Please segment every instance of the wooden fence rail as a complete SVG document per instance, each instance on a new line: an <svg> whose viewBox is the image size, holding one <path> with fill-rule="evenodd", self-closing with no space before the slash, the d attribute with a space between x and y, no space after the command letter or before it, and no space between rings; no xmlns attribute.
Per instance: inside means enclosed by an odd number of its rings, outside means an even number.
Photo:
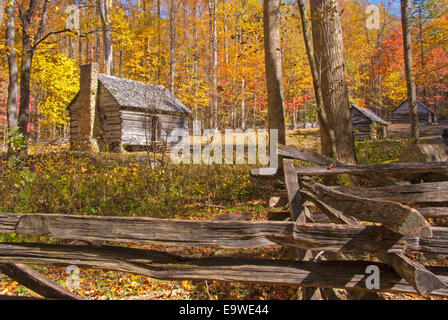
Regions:
<svg viewBox="0 0 448 320"><path fill-rule="evenodd" d="M49 214L14 214L0 213L0 233L13 233L32 236L44 236L59 239L140 243L149 243L180 246L214 247L233 248L253 248L274 245L290 245L298 248L323 251L340 252L417 252L439 254L448 254L448 228L438 227L431 228L433 237L415 237L403 236L390 230L383 226L367 225L305 224L298 224L294 222L264 221L255 222L245 221L208 221L121 217L80 216Z"/></svg>
<svg viewBox="0 0 448 320"><path fill-rule="evenodd" d="M48 214L20 214L0 213L0 233L39 236L63 240L81 240L92 244L96 241L112 243L116 245L75 245L32 243L0 243L0 271L47 297L79 298L71 293L21 264L72 265L127 272L167 280L212 280L294 285L304 287L335 288L366 291L366 267L373 264L380 268L380 288L372 291L415 293L448 296L448 267L426 267L408 257L404 253L417 252L425 254L448 254L448 228L430 226L426 217L447 216L448 182L369 188L326 186L306 176L350 173L374 181L381 179L396 184L394 180L383 179L382 173L445 172L448 168L446 163L421 164L417 163L358 166L349 165L318 154L287 147L279 147L279 154L285 157L316 163L321 167L295 167L292 159L284 159L285 181L291 213L291 221L201 221L127 217L83 216ZM121 243L150 243L163 245L231 248L235 249L271 246L288 246L298 249L298 257L301 261L243 258L233 256L194 258L175 255L160 251L121 247ZM305 204L305 200L312 202L330 223L315 223L314 216ZM373 255L382 262L364 261L366 253ZM317 260L321 255L332 262Z"/></svg>
<svg viewBox="0 0 448 320"><path fill-rule="evenodd" d="M367 266L373 264L379 267L381 276L380 287L377 291L408 293L418 292L390 268L384 264L367 261L296 261L223 257L201 258L187 258L159 251L107 246L96 247L86 246L55 245L36 243L0 243L0 263L23 263L47 265L76 265L85 267L126 272L166 280L202 280L235 281L252 283L293 285L307 287L344 288L364 290L368 290L365 284ZM444 283L448 283L448 267L431 267L427 268L439 277ZM448 289L444 287L430 293L439 296L448 296Z"/></svg>
<svg viewBox="0 0 448 320"><path fill-rule="evenodd" d="M412 185L402 179L406 176L400 176L396 174L440 172L444 173L448 172L448 163L394 163L375 165L351 165L311 152L300 150L286 146L279 146L278 154L285 157L283 164L286 186L291 212L291 219L301 225L307 222L315 223L316 221L309 208L305 206L304 201L312 202L319 210L327 216L327 221L339 224L354 226L361 226L360 221L380 223L394 233L409 236L419 236L419 239L434 237L431 227L424 217L443 217L447 212L447 202L448 186L447 182ZM421 294L425 295L446 286L440 278L421 264L398 252L379 252L377 258L391 267ZM321 175L352 174L380 187L374 188L344 187L328 187L313 180L308 176ZM309 162L319 165L318 167L295 167L293 159ZM309 258L315 256L315 251L309 250L299 253L299 257ZM340 259L346 259L341 250L337 254ZM260 170L254 169L251 174L259 174ZM438 206L438 208L422 208L420 207ZM408 205L417 205L417 210Z"/></svg>

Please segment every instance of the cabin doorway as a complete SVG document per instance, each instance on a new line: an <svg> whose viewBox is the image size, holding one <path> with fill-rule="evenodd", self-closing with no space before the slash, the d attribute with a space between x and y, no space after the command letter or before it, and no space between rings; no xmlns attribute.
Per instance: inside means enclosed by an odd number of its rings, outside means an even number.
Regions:
<svg viewBox="0 0 448 320"><path fill-rule="evenodd" d="M150 140L152 142L156 142L160 141L160 122L158 117L156 116L152 116L151 118L151 122L150 131L151 129Z"/></svg>

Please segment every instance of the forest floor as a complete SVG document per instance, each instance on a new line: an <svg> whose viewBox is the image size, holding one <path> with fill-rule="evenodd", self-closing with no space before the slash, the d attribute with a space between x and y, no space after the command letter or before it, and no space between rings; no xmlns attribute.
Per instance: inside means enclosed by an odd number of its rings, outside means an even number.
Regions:
<svg viewBox="0 0 448 320"><path fill-rule="evenodd" d="M91 156L69 153L66 146L34 146L28 166L16 168L5 162L0 165L0 194L4 195L0 201L0 212L29 212L95 215L144 216L165 218L205 220L225 218L229 214L244 220L254 220L281 219L288 212L285 187L280 178L255 178L250 176L250 165L209 165L183 166L167 164L154 169L144 160L144 153L128 154L117 158L107 154ZM234 282L212 281L167 281L119 272L80 268L80 288L72 290L83 298L95 300L114 299L297 299L301 297L301 289L293 286L248 284ZM387 139L358 141L356 145L359 162L364 164L396 161L406 141L400 138L406 128L398 126L391 128L392 134ZM132 247L160 250L191 257L236 255L261 258L287 258L287 254L277 246L243 250L238 250L127 244ZM308 150L319 151L319 129L288 130L287 143ZM33 292L0 273L0 294L38 296ZM52 266L32 266L38 271L64 286L69 275L65 268ZM28 237L0 234L0 241L34 241ZM381 295L386 299L422 299L416 295L385 294ZM268 204L272 196L280 197L278 204L273 207ZM439 128L422 129L435 137ZM419 261L429 264L436 263L415 255ZM438 264L448 265L448 261L445 256ZM54 240L41 238L40 240L56 242Z"/></svg>

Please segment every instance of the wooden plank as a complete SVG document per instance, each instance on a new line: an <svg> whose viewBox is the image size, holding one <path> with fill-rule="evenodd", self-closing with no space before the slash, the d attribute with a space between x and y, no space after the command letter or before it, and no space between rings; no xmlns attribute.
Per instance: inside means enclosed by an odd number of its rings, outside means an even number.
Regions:
<svg viewBox="0 0 448 320"><path fill-rule="evenodd" d="M11 233L15 233L17 224L23 215L17 214L4 214L0 213L0 233L4 233L8 234Z"/></svg>
<svg viewBox="0 0 448 320"><path fill-rule="evenodd" d="M305 191L301 191L304 199L312 202L332 221L330 222L352 225L357 225L357 223L349 218L345 216L344 216L342 212L336 209L331 207L322 201L318 199L315 195L310 192Z"/></svg>
<svg viewBox="0 0 448 320"><path fill-rule="evenodd" d="M448 182L436 182L434 183L427 183L404 185L400 185L371 188L364 188L349 186L342 186L332 187L334 190L349 194L360 196L371 199L391 200L399 202L425 203L444 202L448 202Z"/></svg>
<svg viewBox="0 0 448 320"><path fill-rule="evenodd" d="M304 223L306 219L305 215L300 216L303 208L301 195L299 191L299 187L298 178L294 171L294 160L288 159L283 160L284 169L284 173L286 186L288 197L289 204L291 212L291 217L292 221L296 221L301 216L299 223Z"/></svg>
<svg viewBox="0 0 448 320"><path fill-rule="evenodd" d="M5 274L14 280L35 292L46 298L54 299L58 299L81 300L80 297L67 290L55 282L49 279L38 272L27 266L22 264L16 264L9 263L0 265L0 272Z"/></svg>
<svg viewBox="0 0 448 320"><path fill-rule="evenodd" d="M32 214L20 215L4 213L0 215L0 233L14 233L35 236L45 236L54 238L90 241L102 241L163 244L172 245L217 247L234 248L253 248L274 245L289 245L304 249L311 249L317 251L366 252L403 252L411 251L444 254L448 254L448 228L432 227L433 237L404 237L382 226L342 225L326 224L309 224L299 225L293 222L269 221L256 222L248 221L206 221L176 220L147 218L80 216L44 214ZM6 221L5 226L1 222Z"/></svg>
<svg viewBox="0 0 448 320"><path fill-rule="evenodd" d="M279 145L278 148L277 154L284 157L289 158L305 161L313 163L324 166L327 166L331 164L344 164L341 162L336 160L317 153L303 150L299 150L296 148L291 146Z"/></svg>
<svg viewBox="0 0 448 320"><path fill-rule="evenodd" d="M448 217L448 208L446 207L428 207L424 208L416 208L424 217L429 218L439 218Z"/></svg>
<svg viewBox="0 0 448 320"><path fill-rule="evenodd" d="M384 200L369 199L339 192L320 184L308 177L303 177L300 182L301 188L312 193L314 197L333 208L342 212L344 215L353 217L360 220L372 222L380 223L387 227L393 231L403 235L431 237L431 229L429 224L425 218L416 210L396 202Z"/></svg>
<svg viewBox="0 0 448 320"><path fill-rule="evenodd" d="M435 275L418 262L414 261L400 253L381 253L377 255L381 260L389 265L404 279L415 288L418 293L423 296L427 296L432 292L446 287L446 285Z"/></svg>
<svg viewBox="0 0 448 320"><path fill-rule="evenodd" d="M445 286L441 280L419 263L410 259L401 253L390 253L385 252L377 254L377 256L381 261L386 263L394 269L394 271L411 284L419 294L425 296L438 289L444 288Z"/></svg>
<svg viewBox="0 0 448 320"><path fill-rule="evenodd" d="M296 174L305 176L320 175L326 175L349 174L359 175L368 174L400 174L419 173L442 172L448 171L448 163L444 162L429 162L425 163L421 162L415 162L411 163L394 163L370 165L337 165L331 168L322 166L316 167L296 167Z"/></svg>
<svg viewBox="0 0 448 320"><path fill-rule="evenodd" d="M307 216L306 212L307 208L303 207L302 199L299 188L298 178L294 170L294 160L290 159L284 159L283 162L284 173L289 205L290 209L291 220L296 222L298 224L303 224L307 222ZM308 287L302 289L302 300L318 300L322 299L322 294L320 288ZM294 260L303 261L311 261L315 255L311 250L303 249L296 249L297 258ZM291 249L291 247L287 248L285 249Z"/></svg>
<svg viewBox="0 0 448 320"><path fill-rule="evenodd" d="M320 154L313 152L301 150L291 146L286 146L280 145L278 148L278 155L286 157L300 160L328 167L328 166L336 165L341 166L348 165L342 162ZM362 178L371 181L375 182L376 185L393 185L405 183L393 177L380 176L373 174L359 174ZM252 175L260 175L258 169L253 169L253 171L251 170Z"/></svg>
<svg viewBox="0 0 448 320"><path fill-rule="evenodd" d="M360 262L354 261L325 261L313 262L221 257L193 258L187 258L152 250L105 246L100 247L82 246L56 245L35 243L0 243L0 263L9 263L13 262L46 265L76 265L83 267L111 270L136 274L164 280L202 280L233 281L268 284L280 284L310 287L343 288L354 288L367 291L365 284L367 265L376 264L380 269L381 278L379 291L416 293L415 289L385 265L367 261ZM428 269L437 275L446 283L448 279L448 271L446 267ZM446 287L432 292L433 295L448 296L448 291Z"/></svg>

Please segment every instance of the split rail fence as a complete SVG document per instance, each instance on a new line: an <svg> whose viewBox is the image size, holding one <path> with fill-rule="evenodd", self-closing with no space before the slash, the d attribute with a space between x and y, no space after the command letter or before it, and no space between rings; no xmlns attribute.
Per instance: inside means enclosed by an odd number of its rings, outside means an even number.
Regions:
<svg viewBox="0 0 448 320"><path fill-rule="evenodd" d="M92 245L77 245L34 242L0 242L0 271L46 298L67 299L81 299L74 294L30 268L27 264L64 266L68 265L125 272L166 280L209 280L292 285L306 288L311 296L318 290L329 293L333 288L341 288L359 295L378 292L416 293L423 295L448 296L448 266L425 266L407 257L406 253L415 252L430 256L448 254L448 228L429 225L427 218L448 217L448 182L396 185L372 188L363 188L335 186L329 187L315 181L309 176L336 174L352 174L368 181L398 183L395 177L388 178L387 174L405 173L440 172L448 170L447 163L411 164L395 164L368 166L346 165L318 154L281 146L278 153L283 157L285 178L291 214L289 221L199 221L128 217L82 216L46 214L18 214L0 213L0 233L47 237L52 239L84 241ZM177 255L157 250L148 250L125 247L122 243L146 243L178 246L213 247L240 249L279 245L297 250L297 257L293 260L246 258L236 256L195 258ZM366 289L366 268L373 263L380 269L380 288ZM294 159L316 163L319 167L294 167ZM260 170L254 169L252 173L256 175ZM98 242L109 245L93 245Z"/></svg>

